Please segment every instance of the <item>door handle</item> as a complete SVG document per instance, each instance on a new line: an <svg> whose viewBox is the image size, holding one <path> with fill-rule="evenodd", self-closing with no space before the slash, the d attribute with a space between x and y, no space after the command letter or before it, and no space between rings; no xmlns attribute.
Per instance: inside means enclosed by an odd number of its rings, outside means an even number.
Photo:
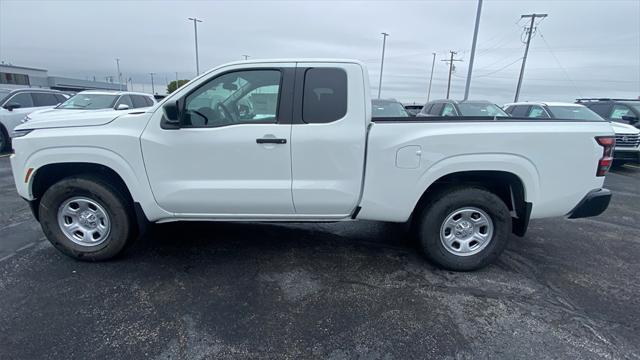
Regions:
<svg viewBox="0 0 640 360"><path fill-rule="evenodd" d="M287 142L287 140L283 138L258 138L257 140L256 138L256 143L261 144L286 144Z"/></svg>

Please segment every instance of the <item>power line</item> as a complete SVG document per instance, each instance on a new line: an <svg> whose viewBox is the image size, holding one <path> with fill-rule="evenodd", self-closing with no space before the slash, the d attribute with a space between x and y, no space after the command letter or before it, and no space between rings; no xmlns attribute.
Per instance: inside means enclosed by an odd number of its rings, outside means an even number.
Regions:
<svg viewBox="0 0 640 360"><path fill-rule="evenodd" d="M460 59L454 59L454 56L458 53L450 50L450 59L446 59L440 60L446 62L449 64L449 72L447 90L446 99L449 99L450 93L451 80L452 74L455 68L454 63L454 62L459 61L463 61Z"/></svg>
<svg viewBox="0 0 640 360"><path fill-rule="evenodd" d="M580 97L584 97L583 96L579 89L573 81L569 76L567 71L566 70L561 64L555 54L552 50L542 33L540 31L540 36L543 41L543 42L560 68L563 72L565 76L569 81L575 89Z"/></svg>
<svg viewBox="0 0 640 360"><path fill-rule="evenodd" d="M521 69L515 95L514 102L517 102L519 97L521 87L527 58L530 45L531 38L534 31L535 31L534 24L536 18L543 18L547 17L547 14L537 14L533 13L528 15L522 15L520 19L527 18L532 18L529 27L524 28L527 34L527 38L524 56L523 56Z"/></svg>

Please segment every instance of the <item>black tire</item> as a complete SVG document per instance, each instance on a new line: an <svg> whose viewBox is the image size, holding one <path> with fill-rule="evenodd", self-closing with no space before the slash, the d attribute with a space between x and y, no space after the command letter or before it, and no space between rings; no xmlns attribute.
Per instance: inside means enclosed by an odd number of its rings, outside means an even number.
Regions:
<svg viewBox="0 0 640 360"><path fill-rule="evenodd" d="M464 188L452 188L439 191L422 208L417 215L416 235L427 258L432 262L443 268L456 271L468 271L480 269L495 261L504 250L512 229L512 220L509 210L503 201L493 193L485 189L476 187L466 187ZM467 207L473 207L482 210L489 216L493 224L493 234L484 248L477 253L466 256L456 255L445 248L440 237L441 228L447 217L455 211Z"/></svg>
<svg viewBox="0 0 640 360"><path fill-rule="evenodd" d="M6 129L1 123L0 125L0 153L3 153L9 150L10 142L10 138Z"/></svg>
<svg viewBox="0 0 640 360"><path fill-rule="evenodd" d="M91 261L101 261L110 259L121 253L123 249L137 237L135 220L132 205L127 196L117 187L106 181L94 176L82 175L66 178L56 183L47 190L41 199L39 207L39 215L41 226L48 240L59 250L65 254L78 260ZM95 246L80 245L70 240L62 231L58 222L58 211L61 205L67 200L78 196L87 198L101 205L108 215L111 223L111 229L103 242Z"/></svg>

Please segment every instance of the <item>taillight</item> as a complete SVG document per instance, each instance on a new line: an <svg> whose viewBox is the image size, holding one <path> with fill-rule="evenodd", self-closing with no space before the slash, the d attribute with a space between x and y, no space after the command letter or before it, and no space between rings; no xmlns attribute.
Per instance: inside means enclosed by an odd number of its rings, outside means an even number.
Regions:
<svg viewBox="0 0 640 360"><path fill-rule="evenodd" d="M612 164L613 160L613 150L615 146L615 137L611 136L600 136L595 138L598 144L603 147L603 154L602 158L598 162L598 164L596 176L601 177L606 175Z"/></svg>

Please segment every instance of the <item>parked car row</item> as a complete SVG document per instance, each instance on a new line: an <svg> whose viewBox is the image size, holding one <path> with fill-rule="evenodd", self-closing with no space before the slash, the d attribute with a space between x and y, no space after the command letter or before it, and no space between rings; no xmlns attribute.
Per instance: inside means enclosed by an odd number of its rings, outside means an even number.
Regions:
<svg viewBox="0 0 640 360"><path fill-rule="evenodd" d="M640 130L636 127L640 126L640 100L608 99L578 99L576 103L558 102L522 102L505 104L502 108L488 101L480 100L435 100L422 105L411 104L403 105L394 99L377 99L372 101L372 113L374 118L386 118L414 116L419 117L479 117L477 116L528 118L543 120L581 120L590 121L605 120L609 121L616 137L616 143L613 156L615 162L619 165L626 163L640 163ZM399 109L404 106L404 112Z"/></svg>
<svg viewBox="0 0 640 360"><path fill-rule="evenodd" d="M153 96L148 94L122 91L89 90L80 92L74 95L56 90L29 88L25 89L9 90L0 89L0 152L8 150L12 132L17 125L36 118L49 117L53 120L63 117L67 117L71 114L76 115L80 112L103 111L118 111L142 108L153 106L156 102Z"/></svg>

